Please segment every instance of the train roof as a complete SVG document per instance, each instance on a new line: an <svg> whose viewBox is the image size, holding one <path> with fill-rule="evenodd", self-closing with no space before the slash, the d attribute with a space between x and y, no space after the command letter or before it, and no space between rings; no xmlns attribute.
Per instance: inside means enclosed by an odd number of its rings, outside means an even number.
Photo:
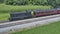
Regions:
<svg viewBox="0 0 60 34"><path fill-rule="evenodd" d="M57 10L60 10L60 8L57 8Z"/></svg>
<svg viewBox="0 0 60 34"><path fill-rule="evenodd" d="M57 9L50 9L46 10L34 10L34 12L46 12L55 11Z"/></svg>
<svg viewBox="0 0 60 34"><path fill-rule="evenodd" d="M26 12L12 12L9 14L21 14Z"/></svg>

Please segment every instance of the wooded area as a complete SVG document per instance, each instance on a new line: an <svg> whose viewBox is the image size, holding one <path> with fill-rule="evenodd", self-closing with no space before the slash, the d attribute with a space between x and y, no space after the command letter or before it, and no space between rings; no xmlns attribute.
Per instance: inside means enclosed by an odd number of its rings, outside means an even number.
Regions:
<svg viewBox="0 0 60 34"><path fill-rule="evenodd" d="M60 0L0 0L0 3L4 3L3 2L8 5L44 5L42 6L48 5L46 6L50 5L54 7L55 7L57 6L55 5L60 6Z"/></svg>

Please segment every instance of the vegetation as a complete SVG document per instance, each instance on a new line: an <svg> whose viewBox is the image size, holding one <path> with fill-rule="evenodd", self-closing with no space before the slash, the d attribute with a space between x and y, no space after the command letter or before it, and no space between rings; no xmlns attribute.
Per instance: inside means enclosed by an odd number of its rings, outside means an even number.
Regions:
<svg viewBox="0 0 60 34"><path fill-rule="evenodd" d="M41 5L45 6L46 5L50 5L54 7L59 6L60 6L60 0L5 0L5 4L10 5L31 5L29 4L34 5Z"/></svg>
<svg viewBox="0 0 60 34"><path fill-rule="evenodd" d="M60 34L60 21L58 22L56 22L48 25L42 26L35 28L29 30L25 30L20 32L11 33L14 34Z"/></svg>
<svg viewBox="0 0 60 34"><path fill-rule="evenodd" d="M59 6L60 6L60 0L0 0L0 3L4 3L8 5L41 5L45 6L46 5L50 5L54 7Z"/></svg>
<svg viewBox="0 0 60 34"><path fill-rule="evenodd" d="M6 4L15 5L26 5L30 4L35 5L39 5L47 3L47 0L6 0Z"/></svg>
<svg viewBox="0 0 60 34"><path fill-rule="evenodd" d="M0 20L8 20L9 16L9 13L0 13Z"/></svg>
<svg viewBox="0 0 60 34"><path fill-rule="evenodd" d="M50 6L35 6L37 5L33 6L35 5L30 5L20 6L16 6L8 5L0 4L0 13L8 13L12 11L23 11L28 10L32 10L37 9L35 10L40 9L40 10L43 9L43 10L46 9L50 9L52 7Z"/></svg>
<svg viewBox="0 0 60 34"><path fill-rule="evenodd" d="M4 0L0 0L0 3L4 3Z"/></svg>

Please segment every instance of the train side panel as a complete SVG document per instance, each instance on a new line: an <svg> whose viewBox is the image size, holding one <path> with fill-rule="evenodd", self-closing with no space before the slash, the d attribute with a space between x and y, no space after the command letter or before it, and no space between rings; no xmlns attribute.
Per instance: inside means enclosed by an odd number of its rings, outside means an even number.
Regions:
<svg viewBox="0 0 60 34"><path fill-rule="evenodd" d="M35 14L36 17L42 16L51 15L57 14L57 10L50 10L46 11L48 10L44 11L37 11L36 9Z"/></svg>

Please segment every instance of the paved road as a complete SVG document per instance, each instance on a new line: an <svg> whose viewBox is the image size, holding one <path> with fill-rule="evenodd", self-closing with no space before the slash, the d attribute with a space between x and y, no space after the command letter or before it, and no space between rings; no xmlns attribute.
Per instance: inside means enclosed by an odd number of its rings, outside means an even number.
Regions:
<svg viewBox="0 0 60 34"><path fill-rule="evenodd" d="M19 25L23 24L30 23L37 21L40 21L53 18L60 17L60 14L56 15L48 16L35 18L30 19L22 20L10 22L0 24L0 28L11 27L12 26Z"/></svg>

